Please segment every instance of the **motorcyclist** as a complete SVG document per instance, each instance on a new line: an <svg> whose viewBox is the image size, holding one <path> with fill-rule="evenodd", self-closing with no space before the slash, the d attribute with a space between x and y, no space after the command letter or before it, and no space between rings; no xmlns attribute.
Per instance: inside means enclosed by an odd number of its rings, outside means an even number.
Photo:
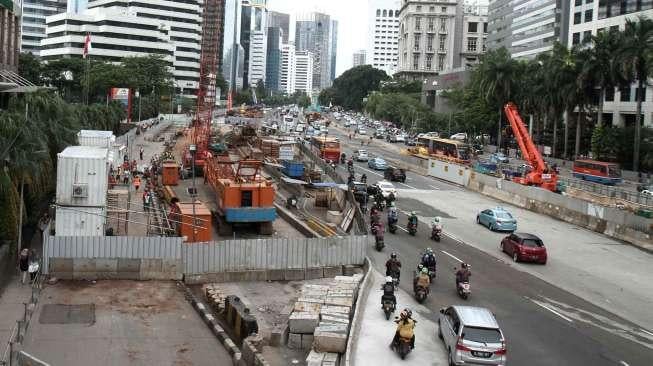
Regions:
<svg viewBox="0 0 653 366"><path fill-rule="evenodd" d="M392 310L394 311L396 307L396 297L394 294L395 289L392 277L388 276L385 278L385 282L382 286L383 294L381 300L381 304L383 307L383 303L388 300L392 302L393 305Z"/></svg>
<svg viewBox="0 0 653 366"><path fill-rule="evenodd" d="M362 183L366 183L367 182L367 178L366 174L362 174L361 177L361 181Z"/></svg>
<svg viewBox="0 0 653 366"><path fill-rule="evenodd" d="M412 311L406 308L400 314L400 318L396 320L397 326L396 332L392 342L391 347L397 344L400 336L407 339L411 339L411 349L414 349L415 338L414 331L415 326L416 322L412 317Z"/></svg>
<svg viewBox="0 0 653 366"><path fill-rule="evenodd" d="M417 227L418 221L418 219L415 211L412 211L410 214L409 218L408 216L408 222L409 226L412 225L413 225L416 227Z"/></svg>
<svg viewBox="0 0 653 366"><path fill-rule="evenodd" d="M372 232L375 236L376 241L384 239L383 238L384 232L384 227L382 223L378 220L372 223Z"/></svg>
<svg viewBox="0 0 653 366"><path fill-rule="evenodd" d="M414 291L416 291L418 287L423 287L428 293L428 291L430 284L430 278L428 273L429 271L427 267L422 267L415 278L414 283Z"/></svg>
<svg viewBox="0 0 653 366"><path fill-rule="evenodd" d="M442 231L443 227L441 220L442 219L438 216L437 216L433 218L431 222L431 226L432 230L435 229Z"/></svg>
<svg viewBox="0 0 653 366"><path fill-rule="evenodd" d="M467 264L463 262L461 264L461 268L457 270L456 274L456 288L458 288L459 284L463 282L469 282L469 279L471 275L468 264Z"/></svg>
<svg viewBox="0 0 653 366"><path fill-rule="evenodd" d="M394 192L390 192L386 198L385 198L387 207L388 206L391 206L394 202L396 199Z"/></svg>
<svg viewBox="0 0 653 366"><path fill-rule="evenodd" d="M392 204L389 208L387 216L389 225L390 224L393 224L397 222L397 210L395 206L393 205Z"/></svg>
<svg viewBox="0 0 653 366"><path fill-rule="evenodd" d="M350 158L347 162L348 169L349 168L353 168L353 160Z"/></svg>
<svg viewBox="0 0 653 366"><path fill-rule="evenodd" d="M342 153L340 159L340 160L343 165L346 161L346 154L344 153Z"/></svg>
<svg viewBox="0 0 653 366"><path fill-rule="evenodd" d="M348 177L348 183L346 184L350 185L353 184L353 183L355 179L354 175L351 172Z"/></svg>
<svg viewBox="0 0 653 366"><path fill-rule="evenodd" d="M427 270L427 274L428 272L429 271L434 271L436 267L436 258L431 248L427 248L421 259L421 263Z"/></svg>
<svg viewBox="0 0 653 366"><path fill-rule="evenodd" d="M401 263L397 258L397 254L393 252L394 253L391 253L390 257L386 262L385 267L386 265L386 276L389 276L398 280L399 280L401 267Z"/></svg>
<svg viewBox="0 0 653 366"><path fill-rule="evenodd" d="M375 223L379 221L380 216L378 208L376 205L373 205L370 211L370 219L372 223Z"/></svg>

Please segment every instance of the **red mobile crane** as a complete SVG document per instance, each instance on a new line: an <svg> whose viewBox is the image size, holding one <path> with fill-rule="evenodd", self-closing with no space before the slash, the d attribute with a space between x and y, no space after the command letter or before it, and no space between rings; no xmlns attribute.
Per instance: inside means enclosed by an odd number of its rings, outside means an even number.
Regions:
<svg viewBox="0 0 653 366"><path fill-rule="evenodd" d="M207 159L210 155L208 148L210 137L213 112L216 101L216 78L218 71L219 51L222 47L222 37L223 1L217 0L204 0L203 10L200 70L200 77L195 118L192 123L191 135L193 143L197 147L195 159L195 165L203 168ZM190 165L192 158L188 147L184 154L184 164Z"/></svg>
<svg viewBox="0 0 653 366"><path fill-rule="evenodd" d="M536 186L552 191L556 191L558 178L557 173L546 164L543 159L532 140L518 112L517 107L514 103L510 102L504 106L504 110L522 154L523 158L534 168L523 177L516 177L512 180L520 184Z"/></svg>

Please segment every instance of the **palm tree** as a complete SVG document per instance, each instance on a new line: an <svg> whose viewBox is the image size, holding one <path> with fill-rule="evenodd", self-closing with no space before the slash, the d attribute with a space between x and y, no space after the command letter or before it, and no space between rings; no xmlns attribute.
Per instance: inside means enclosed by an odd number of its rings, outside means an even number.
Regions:
<svg viewBox="0 0 653 366"><path fill-rule="evenodd" d="M586 60L590 59L591 50L587 49L575 49L571 52L576 54L576 58L578 61L576 64L577 69L576 86L574 90L575 93L574 98L578 107L575 142L574 158L577 158L580 152L580 144L582 128L584 117L585 107L591 104L595 93L596 80L593 75L583 72L586 65L585 59Z"/></svg>
<svg viewBox="0 0 653 366"><path fill-rule="evenodd" d="M641 137L641 117L643 97L643 93L653 61L653 20L646 18L640 16L637 20L627 20L621 44L618 53L618 58L621 69L626 80L631 81L637 80L638 86L636 97L635 134L634 139L633 162L633 170L639 170L640 149Z"/></svg>
<svg viewBox="0 0 653 366"><path fill-rule="evenodd" d="M620 33L615 31L603 32L599 33L591 38L591 48L583 55L585 56L582 68L583 78L593 78L594 83L599 89L599 96L597 116L597 126L602 126L604 102L607 90L624 83L618 71L618 63L614 56L619 49L622 37Z"/></svg>
<svg viewBox="0 0 653 366"><path fill-rule="evenodd" d="M497 138L497 148L501 147L501 129L502 111L503 105L512 98L515 84L514 79L516 75L517 62L512 59L506 48L503 47L496 50L489 51L484 56L479 68L480 81L479 85L481 93L486 101L491 104L498 104L499 116Z"/></svg>
<svg viewBox="0 0 653 366"><path fill-rule="evenodd" d="M549 63L549 71L550 75L548 79L547 86L552 99L554 108L559 105L567 115L564 128L563 158L567 158L568 148L568 134L569 118L576 104L577 74L578 76L576 53L571 51L561 44L555 43L553 49ZM554 151L556 151L556 128L557 124L554 124Z"/></svg>

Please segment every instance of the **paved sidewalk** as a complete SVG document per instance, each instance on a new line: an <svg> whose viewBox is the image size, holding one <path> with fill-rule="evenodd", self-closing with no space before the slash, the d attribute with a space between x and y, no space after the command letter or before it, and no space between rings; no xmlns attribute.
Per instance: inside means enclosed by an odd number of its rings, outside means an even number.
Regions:
<svg viewBox="0 0 653 366"><path fill-rule="evenodd" d="M13 328L17 325L16 321L22 319L24 314L25 308L23 304L29 302L31 294L31 285L28 283L21 285L19 275L14 274L2 292L0 290L0 360L3 355Z"/></svg>
<svg viewBox="0 0 653 366"><path fill-rule="evenodd" d="M355 337L352 354L353 365L370 365L381 366L406 364L428 366L443 366L447 364L447 356L443 344L437 337L437 324L431 319L435 316L430 310L416 302L411 295L401 289L396 292L397 300L397 311L393 314L398 316L402 308L409 307L413 312L413 317L418 322L415 331L416 340L415 349L403 360L393 351L388 347L395 333L396 325L392 320L386 320L385 315L381 308L380 301L382 293L381 287L384 277L372 267L370 274L371 278L369 291L364 298L360 299L363 303L359 310L363 314L359 314L361 325L359 332Z"/></svg>

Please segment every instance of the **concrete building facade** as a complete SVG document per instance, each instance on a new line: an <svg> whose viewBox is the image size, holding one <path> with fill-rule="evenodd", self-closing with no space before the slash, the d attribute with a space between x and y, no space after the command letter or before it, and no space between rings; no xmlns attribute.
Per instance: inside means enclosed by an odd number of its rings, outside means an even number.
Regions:
<svg viewBox="0 0 653 366"><path fill-rule="evenodd" d="M266 14L267 12L265 0L242 0L241 13L241 20L240 43L244 51L243 67L244 71L243 80L243 87L252 86L256 86L259 80L265 81L265 72L266 64L265 60L267 47L267 41Z"/></svg>
<svg viewBox="0 0 653 366"><path fill-rule="evenodd" d="M18 71L19 56L20 50L21 26L21 3L16 1L2 0L0 4L0 71L6 70L15 73ZM7 82L2 78L0 78L0 91L5 83L7 88L14 88L15 84Z"/></svg>
<svg viewBox="0 0 653 366"><path fill-rule="evenodd" d="M361 66L366 64L366 50L360 50L353 53L353 67Z"/></svg>
<svg viewBox="0 0 653 366"><path fill-rule="evenodd" d="M320 90L331 86L331 63L332 59L331 54L333 50L332 45L332 36L331 29L332 23L329 15L318 13L312 13L301 17L296 21L295 36L295 44L298 57L301 51L307 51L313 55L313 60L312 85L315 89Z"/></svg>
<svg viewBox="0 0 653 366"><path fill-rule="evenodd" d="M331 20L331 26L330 30L331 34L330 51L331 58L330 65L330 86L336 77L337 53L337 49L338 41L337 43L338 35L338 22L335 20Z"/></svg>
<svg viewBox="0 0 653 366"><path fill-rule="evenodd" d="M462 34L460 52L461 67L468 67L479 63L481 56L486 52L487 46L486 47L488 32L488 7L485 5L469 4L465 4L463 11Z"/></svg>
<svg viewBox="0 0 653 366"><path fill-rule="evenodd" d="M294 92L304 92L307 96L312 97L314 85L313 86L314 74L314 55L309 51L296 51L295 56L295 75Z"/></svg>
<svg viewBox="0 0 653 366"><path fill-rule="evenodd" d="M40 44L41 40L46 37L45 32L45 18L48 16L66 12L68 4L67 0L23 0L22 19L21 52L29 52L39 56Z"/></svg>
<svg viewBox="0 0 653 366"><path fill-rule="evenodd" d="M267 27L267 42L266 65L266 71L265 86L268 91L275 91L279 90L279 85L282 63L281 64L283 37L283 30L279 27Z"/></svg>
<svg viewBox="0 0 653 366"><path fill-rule="evenodd" d="M294 44L281 44L281 62L278 91L290 95L294 93L295 89L295 70L296 72L295 48Z"/></svg>
<svg viewBox="0 0 653 366"><path fill-rule="evenodd" d="M493 49L504 47L509 51L513 58L533 58L539 54L551 50L555 41L567 44L567 32L569 21L568 0L491 0L489 4L488 17L488 48Z"/></svg>
<svg viewBox="0 0 653 366"><path fill-rule="evenodd" d="M640 15L653 20L653 1L644 2L635 0L627 0L620 2L615 2L604 0L595 1L581 0L573 0L569 5L570 22L569 26L567 47L572 47L581 43L586 39L600 32L615 30L624 30L627 19L636 20ZM634 126L636 113L636 96L638 92L636 83L625 88L608 91L605 99L603 121L607 124L611 123L616 126ZM644 126L653 127L653 89L649 84L644 91L644 102L642 106L643 122Z"/></svg>
<svg viewBox="0 0 653 366"><path fill-rule="evenodd" d="M374 67L385 71L387 74L392 75L396 72L398 64L398 55L399 23L400 25L399 12L401 5L401 0L381 0L377 1L370 1L368 9L368 35L366 55L366 62Z"/></svg>
<svg viewBox="0 0 653 366"><path fill-rule="evenodd" d="M285 45L289 42L290 22L290 15L284 13L273 11L268 11L267 16L267 27L276 27L280 28L283 32L283 37L282 41Z"/></svg>

